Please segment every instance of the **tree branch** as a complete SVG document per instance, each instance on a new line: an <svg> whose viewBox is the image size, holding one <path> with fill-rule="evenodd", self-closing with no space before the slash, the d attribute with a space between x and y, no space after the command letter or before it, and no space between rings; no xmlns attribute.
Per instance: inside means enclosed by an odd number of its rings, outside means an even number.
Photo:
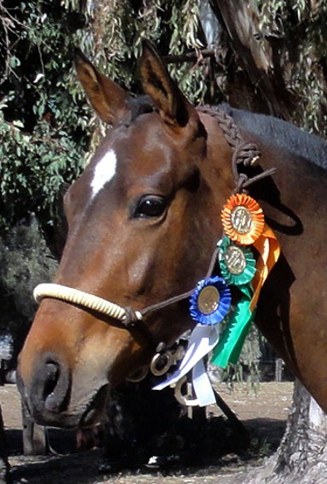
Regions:
<svg viewBox="0 0 327 484"><path fill-rule="evenodd" d="M165 63L177 63L192 62L196 62L202 59L210 57L214 57L215 53L213 50L208 49L204 49L196 52L194 52L178 55L168 55L163 57Z"/></svg>

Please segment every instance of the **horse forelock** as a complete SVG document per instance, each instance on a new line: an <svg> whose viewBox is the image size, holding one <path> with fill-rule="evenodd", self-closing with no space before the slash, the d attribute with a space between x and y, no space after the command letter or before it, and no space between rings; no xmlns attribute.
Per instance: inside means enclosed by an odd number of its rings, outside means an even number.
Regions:
<svg viewBox="0 0 327 484"><path fill-rule="evenodd" d="M124 120L124 126L128 127L140 116L144 114L149 113L154 111L154 107L152 101L150 97L146 95L141 95L134 98L130 98L128 103L129 109L129 117Z"/></svg>

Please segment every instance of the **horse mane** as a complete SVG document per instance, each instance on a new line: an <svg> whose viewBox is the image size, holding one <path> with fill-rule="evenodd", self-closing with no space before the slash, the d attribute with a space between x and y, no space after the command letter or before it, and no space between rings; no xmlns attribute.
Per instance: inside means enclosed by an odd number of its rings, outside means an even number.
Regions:
<svg viewBox="0 0 327 484"><path fill-rule="evenodd" d="M216 107L230 116L231 116L239 129L244 130L248 133L261 137L268 144L272 144L321 167L327 170L327 142L318 136L309 133L290 123L275 117L251 112L234 108L224 102ZM154 111L153 103L148 95L141 95L129 100L131 116L124 123L127 127L137 118L143 114Z"/></svg>
<svg viewBox="0 0 327 484"><path fill-rule="evenodd" d="M276 145L280 148L286 150L294 155L305 159L327 170L327 142L317 136L304 131L291 123L282 120L275 117L250 112L233 108L227 104L222 104L217 107L233 118L238 128L243 129L248 133L256 135L262 138L268 143Z"/></svg>

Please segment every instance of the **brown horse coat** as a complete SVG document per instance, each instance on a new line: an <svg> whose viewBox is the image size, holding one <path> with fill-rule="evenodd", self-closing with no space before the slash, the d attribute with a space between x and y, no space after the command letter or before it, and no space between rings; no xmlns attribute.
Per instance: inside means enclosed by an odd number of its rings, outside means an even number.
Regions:
<svg viewBox="0 0 327 484"><path fill-rule="evenodd" d="M69 227L68 236L55 282L91 293L137 310L192 289L205 275L213 250L222 233L220 213L222 207L235 188L231 165L232 151L214 116L196 110L183 96L153 48L145 42L140 68L141 81L149 99L138 106L126 92L101 74L81 55L77 61L78 74L93 107L101 118L114 126L81 176L69 190L65 198L65 209ZM269 127L261 133L254 115L231 110L245 141L256 142L262 154L257 168L250 168L251 175L276 166L276 174L250 187L250 193L263 207L267 221L278 237L283 254L265 284L260 297L255 322L322 407L327 411L327 332L325 318L327 311L327 253L325 246L327 211L327 172L309 159L326 153L326 144L301 132L287 123L281 124L262 117L258 123ZM144 323L151 338L136 326L128 330L113 319L65 302L46 298L42 302L20 357L19 375L21 392L33 417L39 422L61 426L91 425L99 419L109 391L131 372L149 361L154 352L153 342L170 344L187 329L194 327L185 300L144 317ZM281 141L284 130L286 141Z"/></svg>

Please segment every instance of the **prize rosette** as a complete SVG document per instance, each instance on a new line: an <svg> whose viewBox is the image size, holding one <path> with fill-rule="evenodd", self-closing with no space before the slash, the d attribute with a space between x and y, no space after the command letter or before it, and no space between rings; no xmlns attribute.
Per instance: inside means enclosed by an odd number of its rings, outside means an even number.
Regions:
<svg viewBox="0 0 327 484"><path fill-rule="evenodd" d="M228 237L224 237L219 245L220 250L219 255L219 264L222 277L224 278L227 284L238 286L244 285L250 282L254 277L256 270L256 261L249 247L245 246L241 246L231 241Z"/></svg>
<svg viewBox="0 0 327 484"><path fill-rule="evenodd" d="M190 298L190 312L191 316L194 320L202 325L207 325L211 326L221 322L229 311L231 304L231 292L224 279L219 276L215 276L199 281L194 292Z"/></svg>
<svg viewBox="0 0 327 484"><path fill-rule="evenodd" d="M262 210L258 203L254 199L247 195L243 194L235 194L228 199L222 210L222 214L221 215L223 228L226 235L233 241L243 245L250 245L258 239L264 230L264 215Z"/></svg>

